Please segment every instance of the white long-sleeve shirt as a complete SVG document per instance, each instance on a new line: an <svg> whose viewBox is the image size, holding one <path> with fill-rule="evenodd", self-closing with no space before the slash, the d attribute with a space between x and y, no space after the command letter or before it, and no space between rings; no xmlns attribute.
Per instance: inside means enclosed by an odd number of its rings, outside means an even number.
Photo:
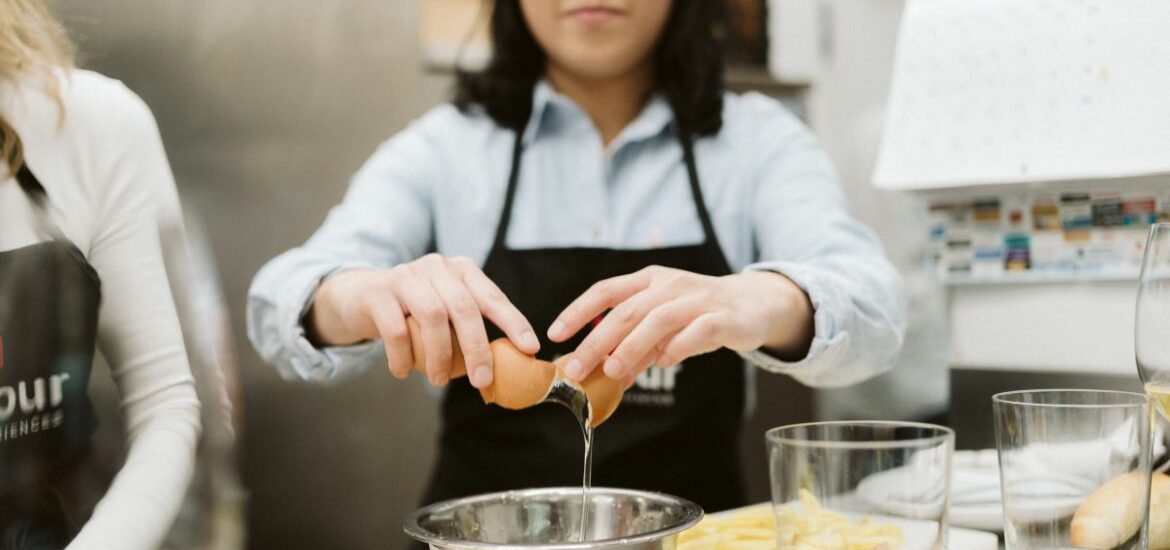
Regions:
<svg viewBox="0 0 1170 550"><path fill-rule="evenodd" d="M157 548L172 524L191 477L200 424L199 406L165 269L159 238L160 223L179 223L178 197L156 124L147 106L121 83L85 70L60 74L62 106L30 80L0 83L0 111L21 137L27 161L48 193L51 219L82 252L100 276L103 296L99 313L98 348L111 367L125 417L130 445L125 463L70 549L132 550ZM33 207L13 177L0 181L0 250L9 250L42 241L35 227Z"/></svg>
<svg viewBox="0 0 1170 550"><path fill-rule="evenodd" d="M757 350L743 355L767 370L786 373L811 386L840 386L860 381L889 369L900 350L905 313L901 283L874 234L851 216L827 157L807 129L775 100L757 94L729 95L725 97L721 132L696 141L695 152L701 186L722 250L734 270L769 270L783 273L807 292L815 309L815 337L806 359L787 364ZM385 361L380 342L316 350L305 338L301 320L321 279L354 266L384 268L416 259L429 251L486 261L503 204L515 136L483 114L464 113L446 104L436 108L381 146L353 179L347 195L307 243L272 260L257 275L248 294L248 331L256 350L287 377L316 381L337 380ZM533 113L523 135L526 145L507 243L510 248L589 247L635 249L695 244L704 239L666 99L657 95L607 148L584 111L543 81L535 88Z"/></svg>

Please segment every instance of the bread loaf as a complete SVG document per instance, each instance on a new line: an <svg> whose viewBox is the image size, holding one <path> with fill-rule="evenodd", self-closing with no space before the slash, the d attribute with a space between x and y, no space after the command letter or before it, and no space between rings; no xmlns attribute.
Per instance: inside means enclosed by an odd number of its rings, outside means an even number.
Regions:
<svg viewBox="0 0 1170 550"><path fill-rule="evenodd" d="M1078 508L1072 519L1069 543L1076 547L1098 550L1107 550L1118 547L1137 534L1144 511L1140 506L1143 477L1134 471L1114 478L1093 492ZM1170 476L1156 472L1153 476L1150 495L1149 526L1150 550L1170 550Z"/></svg>
<svg viewBox="0 0 1170 550"><path fill-rule="evenodd" d="M1153 475L1150 499L1149 536L1151 550L1170 550L1170 476L1163 473L1156 473Z"/></svg>

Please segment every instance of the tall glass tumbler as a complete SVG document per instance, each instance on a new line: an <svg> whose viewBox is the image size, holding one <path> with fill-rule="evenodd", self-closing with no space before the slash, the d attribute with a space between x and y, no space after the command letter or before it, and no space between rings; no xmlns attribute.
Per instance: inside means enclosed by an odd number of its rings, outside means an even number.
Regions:
<svg viewBox="0 0 1170 550"><path fill-rule="evenodd" d="M844 548L888 548L892 550L941 550L947 547L950 482L954 435L950 429L934 425L903 422L821 422L778 427L765 433L769 456L772 504L776 517L778 549L809 547Z"/></svg>
<svg viewBox="0 0 1170 550"><path fill-rule="evenodd" d="M999 458L1007 550L1070 548L1146 550L1147 533L1153 415L1148 397L1136 393L1088 390L1038 390L1001 393L992 397Z"/></svg>

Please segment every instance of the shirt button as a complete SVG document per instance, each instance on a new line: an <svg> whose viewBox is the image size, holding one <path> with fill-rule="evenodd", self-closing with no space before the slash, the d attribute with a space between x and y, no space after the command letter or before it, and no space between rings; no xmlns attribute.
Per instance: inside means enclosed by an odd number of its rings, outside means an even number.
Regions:
<svg viewBox="0 0 1170 550"><path fill-rule="evenodd" d="M600 241L602 232L599 228L594 228L591 232L591 237L594 242Z"/></svg>

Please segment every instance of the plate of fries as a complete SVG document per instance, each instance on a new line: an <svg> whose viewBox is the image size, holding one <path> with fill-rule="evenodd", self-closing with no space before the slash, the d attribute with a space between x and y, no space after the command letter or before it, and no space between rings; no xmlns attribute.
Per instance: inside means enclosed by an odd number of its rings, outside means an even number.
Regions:
<svg viewBox="0 0 1170 550"><path fill-rule="evenodd" d="M938 527L936 522L881 516L856 516L834 512L823 507L810 492L802 492L801 501L786 504L777 514L769 502L708 515L694 527L680 534L677 550L931 550L937 538ZM998 538L992 533L951 527L949 537L949 550L998 550Z"/></svg>

